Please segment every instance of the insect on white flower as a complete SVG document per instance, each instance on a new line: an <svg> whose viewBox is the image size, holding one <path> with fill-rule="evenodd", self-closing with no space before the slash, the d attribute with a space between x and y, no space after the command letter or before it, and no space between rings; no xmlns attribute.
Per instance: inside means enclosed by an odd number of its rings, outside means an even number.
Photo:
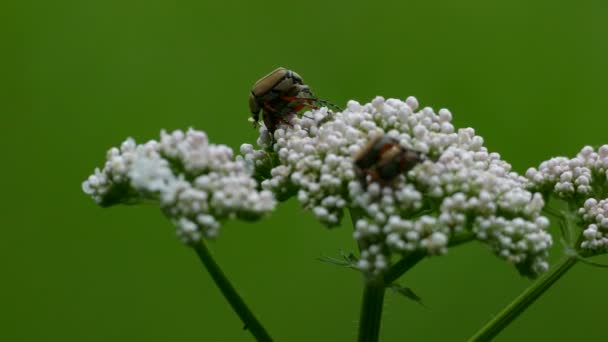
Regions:
<svg viewBox="0 0 608 342"><path fill-rule="evenodd" d="M429 107L416 111L419 103L413 96L404 101L379 97L364 105L350 100L345 111L333 113L324 108L308 112L278 126L271 140L265 127L260 128L259 151L248 145L242 145L243 160L258 173L267 175L261 186L275 193L281 200L296 194L303 207L310 210L327 227L339 226L346 208L361 214L355 225L354 237L363 249L359 263L361 269L372 274L380 274L391 265L391 256L421 250L430 255L445 254L454 235L468 232L489 245L497 255L515 264L522 274L534 276L548 269L547 252L552 243L551 237L546 231L549 221L539 214L545 204L542 195L526 190L527 180L511 171L511 166L483 147L483 139L471 128L455 130L451 123L452 115L446 108L436 113ZM355 160L365 148L369 148L370 141L391 142L387 154L391 159L382 164L399 170L374 168L378 158L365 159L365 181L361 181ZM404 158L405 151L414 151L425 158ZM383 147L377 146L379 154Z"/></svg>

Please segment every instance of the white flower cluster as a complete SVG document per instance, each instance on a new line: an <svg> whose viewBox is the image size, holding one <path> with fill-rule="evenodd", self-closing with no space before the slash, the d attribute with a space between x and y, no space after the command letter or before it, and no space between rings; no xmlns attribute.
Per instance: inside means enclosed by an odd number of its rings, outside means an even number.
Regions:
<svg viewBox="0 0 608 342"><path fill-rule="evenodd" d="M588 225L583 232L584 239L581 243L581 248L599 252L604 252L608 251L608 199L598 201L595 199L591 198L586 200L583 207L579 209L579 213Z"/></svg>
<svg viewBox="0 0 608 342"><path fill-rule="evenodd" d="M574 158L558 157L542 162L538 169L532 167L526 172L526 176L530 181L530 189L548 194L552 194L573 203L579 207L578 213L582 220L587 225L583 232L583 240L580 246L585 251L603 252L608 251L608 197L608 158L608 145L603 145L596 150L590 146L585 146Z"/></svg>
<svg viewBox="0 0 608 342"><path fill-rule="evenodd" d="M234 160L232 150L227 146L210 144L204 132L191 129L185 132L178 130L171 133L161 132L160 142L152 141L139 145L130 137L118 148L113 148L108 151L105 164L102 170L98 169L82 185L84 192L91 196L99 205L106 206L121 203L131 203L143 199L159 200L162 210L176 223L178 236L186 243L194 243L203 237L216 237L221 221L228 218L256 219L274 209L275 201L271 191L257 191L258 184L252 177L250 171L242 160Z"/></svg>
<svg viewBox="0 0 608 342"><path fill-rule="evenodd" d="M263 127L258 143L264 149L255 151L251 145L245 145L240 149L251 166L264 164L274 152L279 161L270 172L270 178L262 183L262 187L278 194L295 194L302 205L311 210L320 221L330 227L339 224L345 208L349 208L360 214L356 224L354 236L363 249L359 263L360 269L378 275L390 266L392 253L403 254L417 250L423 250L432 255L445 253L452 237L459 233L472 232L479 239L488 243L498 255L517 265L522 273L533 276L547 269L546 256L552 241L546 230L549 222L539 214L544 204L541 194L533 194L525 189L526 179L510 171L511 167L495 153L489 153L483 145L483 139L470 128L456 131L451 123L452 114L444 108L437 113L428 107L416 112L419 103L413 96L404 101L377 97L371 103L362 105L354 101L349 102L346 110L332 114L325 108L305 113L301 118L292 117L288 124L280 125L271 140ZM354 157L364 149L370 140L384 134L398 140L402 147L422 152L428 158L407 173L399 175L390 185L373 182L363 185L354 166Z"/></svg>
<svg viewBox="0 0 608 342"><path fill-rule="evenodd" d="M597 152L590 146L586 146L579 152L575 158L558 157L542 162L538 169L530 168L526 173L526 177L531 180L534 188L543 191L550 191L560 198L572 198L578 195L584 197L588 197L595 191L594 188L605 186L603 183L606 179L608 174L608 145L604 145L599 148Z"/></svg>

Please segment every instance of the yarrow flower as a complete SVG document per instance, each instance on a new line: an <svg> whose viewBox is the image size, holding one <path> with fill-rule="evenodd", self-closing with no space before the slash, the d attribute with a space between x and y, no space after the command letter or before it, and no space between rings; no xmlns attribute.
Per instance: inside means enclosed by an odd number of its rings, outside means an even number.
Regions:
<svg viewBox="0 0 608 342"><path fill-rule="evenodd" d="M538 168L531 168L526 172L526 176L530 181L529 189L542 192L547 196L552 195L569 202L578 207L579 218L585 226L582 234L583 238L578 247L587 252L600 253L608 251L608 145L603 145L596 150L590 146L585 146L574 158L558 157L542 162Z"/></svg>
<svg viewBox="0 0 608 342"><path fill-rule="evenodd" d="M333 113L324 108L307 112L301 117L293 116L285 119L271 138L265 128L260 128L259 151L247 143L241 146L242 159L263 178L262 187L275 193L280 200L295 195L304 208L310 209L319 221L330 228L339 225L346 209L352 210L356 219L354 237L362 248L357 267L371 275L380 275L391 265L394 255L402 255L415 251L423 251L430 255L446 254L452 238L460 234L471 234L491 247L497 255L515 264L523 275L534 276L548 269L547 252L552 243L551 236L546 232L549 222L540 213L544 205L543 196L526 190L527 180L511 171L511 166L483 147L483 139L470 128L456 131L451 123L452 114L444 108L437 113L427 106L418 112L418 102L413 96L404 101L377 97L370 103L363 105L351 100L345 111ZM360 181L353 159L372 139L385 134L397 140L401 146L427 155L426 159L407 173L398 175L390 185Z"/></svg>
<svg viewBox="0 0 608 342"><path fill-rule="evenodd" d="M221 221L230 218L257 219L274 209L275 201L271 192L266 190L258 191L258 185L243 160L234 160L232 150L227 146L210 144L204 132L189 129L186 133L179 130L169 133L162 131L160 141L151 141L139 145L130 137L118 148L114 147L108 151L103 169L97 169L82 185L83 190L102 206L108 206L120 203L135 203L142 200L157 200L165 213L177 225L177 234L185 243L193 244L203 237L215 237L218 233Z"/></svg>

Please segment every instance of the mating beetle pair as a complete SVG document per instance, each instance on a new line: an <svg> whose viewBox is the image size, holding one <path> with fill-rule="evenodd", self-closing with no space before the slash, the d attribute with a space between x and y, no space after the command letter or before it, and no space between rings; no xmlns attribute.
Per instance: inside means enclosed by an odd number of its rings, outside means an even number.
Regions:
<svg viewBox="0 0 608 342"><path fill-rule="evenodd" d="M286 123L285 118L291 114L296 113L305 108L316 109L318 108L317 104L329 104L338 109L338 107L326 101L315 97L309 87L304 84L303 80L296 72L280 67L279 67L255 83L250 93L249 100L249 105L254 125L258 124L260 110L263 115L263 120L266 127L271 134L276 130L278 123Z"/></svg>
<svg viewBox="0 0 608 342"><path fill-rule="evenodd" d="M371 140L355 157L354 163L358 178L365 187L369 181L377 182L383 185L388 185L399 175L407 172L415 166L426 159L424 155L420 152L405 148L401 146L398 140L387 135L382 135Z"/></svg>

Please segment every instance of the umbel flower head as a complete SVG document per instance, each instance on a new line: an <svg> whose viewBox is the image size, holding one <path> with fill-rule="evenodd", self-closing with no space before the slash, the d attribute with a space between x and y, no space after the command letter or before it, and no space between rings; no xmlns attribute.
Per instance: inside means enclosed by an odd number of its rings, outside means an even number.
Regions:
<svg viewBox="0 0 608 342"><path fill-rule="evenodd" d="M578 209L579 218L584 224L583 238L578 247L587 253L603 253L608 251L608 145L603 145L596 150L590 146L585 146L574 158L558 157L542 162L538 168L530 168L525 174L530 180L530 190L543 192L546 196L553 195L574 204Z"/></svg>
<svg viewBox="0 0 608 342"><path fill-rule="evenodd" d="M350 100L345 111L333 113L324 108L308 112L301 117L293 116L285 119L271 138L265 128L260 128L259 151L247 143L241 146L242 158L253 168L264 189L274 192L280 200L295 195L303 207L311 210L318 220L330 228L339 225L346 209L350 209L356 219L354 237L362 249L358 267L370 275L381 275L391 264L396 256L422 250L429 255L444 254L456 236L470 235L489 245L498 256L516 265L521 274L534 276L548 269L547 252L552 243L551 237L546 231L549 221L540 214L544 204L543 197L526 189L527 180L511 171L511 166L483 146L483 139L470 128L455 130L451 122L452 114L444 108L437 113L427 107L418 111L418 102L413 96L404 101L379 97L364 105ZM399 175L387 185L369 178L362 183L353 160L370 141L384 134L396 140L404 148L419 152L427 157L410 171Z"/></svg>
<svg viewBox="0 0 608 342"><path fill-rule="evenodd" d="M165 213L176 224L178 236L186 243L194 243L203 237L216 237L221 221L230 218L240 218L254 221L274 209L275 201L271 191L257 191L257 182L253 179L250 171L242 160L234 160L232 150L227 146L210 144L204 132L189 129L186 133L179 130L169 133L162 131L160 141L151 141L139 145L130 137L118 148L114 147L108 151L103 169L97 169L82 185L84 192L90 195L100 206L108 206L121 203L136 203L142 200L157 200Z"/></svg>

